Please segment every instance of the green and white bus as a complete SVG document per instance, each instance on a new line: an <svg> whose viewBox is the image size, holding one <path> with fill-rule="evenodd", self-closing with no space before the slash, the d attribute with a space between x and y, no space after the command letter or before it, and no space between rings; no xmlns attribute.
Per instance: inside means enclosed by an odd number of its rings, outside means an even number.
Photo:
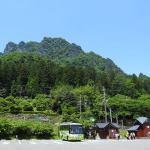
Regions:
<svg viewBox="0 0 150 150"><path fill-rule="evenodd" d="M62 139L63 140L83 140L84 138L83 132L83 128L82 124L76 123L66 122L64 122L60 124L60 136Z"/></svg>

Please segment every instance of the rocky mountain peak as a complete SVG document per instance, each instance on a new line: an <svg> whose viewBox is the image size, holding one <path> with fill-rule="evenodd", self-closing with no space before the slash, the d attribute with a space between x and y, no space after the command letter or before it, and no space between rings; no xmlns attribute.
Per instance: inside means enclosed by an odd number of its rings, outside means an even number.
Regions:
<svg viewBox="0 0 150 150"><path fill-rule="evenodd" d="M12 42L9 42L6 46L6 48L4 50L4 55L10 53L14 52L15 50L16 52L17 46L18 45Z"/></svg>
<svg viewBox="0 0 150 150"><path fill-rule="evenodd" d="M17 51L19 52L23 52L25 51L34 53L39 55L43 57L46 57L54 61L55 62L65 65L70 64L77 66L81 65L86 67L86 66L90 65L94 66L97 70L108 72L112 69L116 71L115 72L119 73L123 73L123 71L119 68L109 59L105 59L91 51L90 53L85 53L80 46L76 45L75 43L71 43L71 44L64 39L60 38L50 38L44 37L42 41L40 43L31 41L26 43L22 41L18 44L12 43L14 42L9 42L6 46L5 50L4 51L4 55L10 53Z"/></svg>

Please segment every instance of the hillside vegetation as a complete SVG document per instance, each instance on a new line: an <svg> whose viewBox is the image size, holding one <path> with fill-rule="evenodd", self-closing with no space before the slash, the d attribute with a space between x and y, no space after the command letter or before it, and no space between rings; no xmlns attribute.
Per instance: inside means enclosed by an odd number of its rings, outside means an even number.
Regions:
<svg viewBox="0 0 150 150"><path fill-rule="evenodd" d="M47 58L43 58L40 56L30 52L14 52L0 57L0 111L3 112L18 113L24 111L31 111L33 112L44 111L48 113L57 113L62 115L62 121L68 121L72 120L77 121L80 117L80 104L81 106L81 114L85 121L95 117L96 121L104 122L104 113L103 92L102 90L104 86L106 89L106 99L108 100L107 104L108 120L109 118L109 109L111 106L113 115L113 120L116 121L116 113L118 116L119 120L124 120L124 123L129 123L129 121L137 117L142 116L149 117L150 103L150 78L143 76L138 77L134 74L131 76L127 76L124 74L118 74L113 70L110 71L110 73L100 72L97 71L94 66L89 65L86 67L79 66L75 66L71 64L65 65L59 65Z"/></svg>
<svg viewBox="0 0 150 150"><path fill-rule="evenodd" d="M150 78L142 74L138 77L134 74L130 76L126 74L109 59L105 59L100 56L93 53L94 52L86 53L80 47L75 44L71 44L60 38L45 38L40 43L34 42L30 42L26 43L22 41L18 44L11 42L7 44L3 55L0 56L0 110L1 114L27 114L25 113L34 114L38 114L42 113L46 115L51 114L56 114L60 115L59 122L64 121L73 121L82 123L85 126L92 126L91 118L95 118L95 122L104 122L104 118L103 87L106 89L107 111L108 121L110 121L109 108L111 108L113 122L119 121L119 125L122 119L125 125L131 125L134 119L140 116L150 117ZM13 131L7 127L7 123L9 120L2 119L1 122L4 122L4 127L2 127L0 132L3 132L3 128L7 128L4 130ZM30 126L29 135L36 134L35 129ZM29 127L20 123L17 127L25 126L25 129ZM11 128L16 127L11 123ZM52 134L52 130L51 130L48 136ZM44 134L45 131L40 131ZM28 132L26 130L22 132ZM8 134L12 134L9 131ZM43 130L44 127L40 129Z"/></svg>

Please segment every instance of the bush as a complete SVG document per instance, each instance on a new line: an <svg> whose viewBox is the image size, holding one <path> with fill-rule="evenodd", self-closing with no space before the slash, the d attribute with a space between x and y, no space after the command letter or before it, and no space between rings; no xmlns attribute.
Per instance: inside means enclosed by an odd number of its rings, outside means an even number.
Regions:
<svg viewBox="0 0 150 150"><path fill-rule="evenodd" d="M50 135L48 136L52 135L53 131L54 131L52 125L48 124L45 124L41 123L39 124L35 124L33 129L36 136L37 135Z"/></svg>
<svg viewBox="0 0 150 150"><path fill-rule="evenodd" d="M24 105L23 110L26 111L33 111L33 108L31 104L28 103Z"/></svg>
<svg viewBox="0 0 150 150"><path fill-rule="evenodd" d="M22 111L22 108L20 106L16 106L12 105L11 107L10 105L10 112L13 113L18 113Z"/></svg>
<svg viewBox="0 0 150 150"><path fill-rule="evenodd" d="M26 134L30 132L31 128L30 123L28 122L21 122L17 121L19 122L14 122L13 127L13 133L16 134Z"/></svg>
<svg viewBox="0 0 150 150"><path fill-rule="evenodd" d="M0 118L0 136L2 136L6 134L9 134L12 128L12 126L11 121L7 118Z"/></svg>
<svg viewBox="0 0 150 150"><path fill-rule="evenodd" d="M5 118L0 118L0 137L6 137L6 135L9 135L13 137L13 135L19 135L19 137L26 136L36 136L51 137L53 134L54 130L52 125L48 123L36 122L31 122L22 120L14 121L9 120L11 119Z"/></svg>

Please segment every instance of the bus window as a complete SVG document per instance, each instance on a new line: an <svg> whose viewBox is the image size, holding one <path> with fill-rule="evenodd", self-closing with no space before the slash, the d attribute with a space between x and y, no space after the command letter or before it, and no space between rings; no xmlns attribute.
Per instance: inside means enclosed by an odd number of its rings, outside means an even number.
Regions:
<svg viewBox="0 0 150 150"><path fill-rule="evenodd" d="M83 130L82 125L71 125L71 134L83 134Z"/></svg>

